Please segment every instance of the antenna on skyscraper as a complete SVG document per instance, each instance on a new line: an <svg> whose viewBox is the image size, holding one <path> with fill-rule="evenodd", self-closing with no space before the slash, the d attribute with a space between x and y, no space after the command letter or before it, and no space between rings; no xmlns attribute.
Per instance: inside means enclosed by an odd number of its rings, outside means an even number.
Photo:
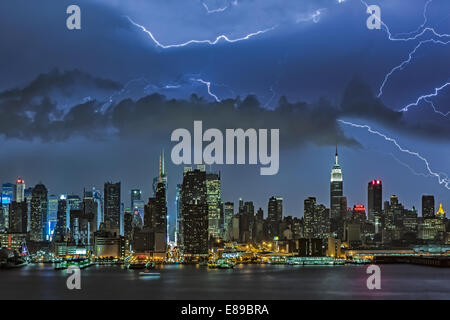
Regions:
<svg viewBox="0 0 450 320"><path fill-rule="evenodd" d="M159 170L158 174L159 178L161 177L162 167L162 156L160 152L159 163Z"/></svg>
<svg viewBox="0 0 450 320"><path fill-rule="evenodd" d="M338 145L336 142L336 146L335 159L335 165L338 165Z"/></svg>
<svg viewBox="0 0 450 320"><path fill-rule="evenodd" d="M162 174L164 177L165 173L165 167L164 152L164 147L162 150Z"/></svg>

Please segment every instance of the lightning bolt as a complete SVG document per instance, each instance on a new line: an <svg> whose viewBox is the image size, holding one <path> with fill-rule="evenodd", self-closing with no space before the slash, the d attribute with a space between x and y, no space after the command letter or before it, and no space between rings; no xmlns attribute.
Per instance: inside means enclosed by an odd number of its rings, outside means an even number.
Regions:
<svg viewBox="0 0 450 320"><path fill-rule="evenodd" d="M390 41L401 42L406 42L416 40L427 33L430 33L440 39L446 38L450 38L450 34L441 34L437 32L436 32L434 28L428 27L425 28L420 32L410 37L404 38L399 37L399 38L393 36L391 32L389 27L379 18L375 17L380 23L384 28L387 34ZM369 6L364 0L360 0L362 4L366 6L368 10ZM367 12L370 13L370 11Z"/></svg>
<svg viewBox="0 0 450 320"><path fill-rule="evenodd" d="M435 113L442 115L444 117L448 117L450 115L450 111L446 113L442 112L438 110L437 109L432 101L428 100L429 99L424 99L427 103L431 105Z"/></svg>
<svg viewBox="0 0 450 320"><path fill-rule="evenodd" d="M429 174L421 173L416 172L412 167L405 163L400 160L391 153L387 154L389 155L397 162L401 165L407 168L413 174L417 176L425 177L426 178L430 177L430 175Z"/></svg>
<svg viewBox="0 0 450 320"><path fill-rule="evenodd" d="M128 89L131 84L135 82L143 82L148 83L149 81L143 77L139 77L141 78L132 79L127 82L121 89L115 92L111 95L110 95L108 99L109 103L112 103L114 99L114 97L124 94Z"/></svg>
<svg viewBox="0 0 450 320"><path fill-rule="evenodd" d="M248 40L253 37L263 34L270 31L274 30L277 26L272 27L267 29L261 30L248 34L242 38L231 39L225 35L220 35L214 40L190 40L186 42L180 44L164 45L157 40L152 33L143 26L135 22L129 17L125 16L132 24L140 29L149 36L155 45L163 49L178 48L187 46L193 44L201 44L216 45L222 40L229 43L233 43Z"/></svg>
<svg viewBox="0 0 450 320"><path fill-rule="evenodd" d="M430 4L433 0L428 0L425 4L423 12L424 21L416 30L411 32L400 34L393 36L389 28L380 18L376 17L376 19L380 22L388 36L389 41L403 42L407 42L417 40L421 37L428 33L432 33L430 34L438 39L433 38L424 40L419 40L419 42L413 49L409 54L407 59L403 61L388 72L385 76L379 90L377 97L380 98L383 94L383 90L391 76L396 72L403 69L411 62L413 57L419 48L426 44L432 43L446 45L450 43L450 40L444 40L450 38L450 34L440 33L436 32L434 28L429 27L425 27L428 21L427 15L427 11ZM366 6L367 10L369 8L368 4L364 0L360 0L362 4ZM399 37L397 36L405 35L410 37Z"/></svg>
<svg viewBox="0 0 450 320"><path fill-rule="evenodd" d="M391 138L384 134L378 131L374 130L368 125L362 125L342 120L338 120L339 122L352 127L366 129L370 133L377 135L383 138L387 141L393 144L402 152L414 156L422 161L425 165L430 176L435 176L438 180L440 185L443 185L446 189L450 190L450 180L447 174L440 173L434 172L431 168L429 161L427 159L417 152L408 150L400 145L395 139Z"/></svg>
<svg viewBox="0 0 450 320"><path fill-rule="evenodd" d="M323 11L327 10L323 8L321 9L319 9L310 14L306 15L298 16L296 19L296 23L305 22L311 21L311 19L314 23L318 23L319 22Z"/></svg>
<svg viewBox="0 0 450 320"><path fill-rule="evenodd" d="M414 31L406 33L400 33L397 35L410 35L416 33L417 33L426 25L428 21L427 14L428 7L429 5L433 0L428 0L425 5L424 7L423 14L424 22Z"/></svg>
<svg viewBox="0 0 450 320"><path fill-rule="evenodd" d="M205 2L202 2L203 7L205 8L208 14L219 13L224 11L228 9L230 7L226 6L225 7L211 10L209 8Z"/></svg>
<svg viewBox="0 0 450 320"><path fill-rule="evenodd" d="M152 83L144 77L135 78L130 80L119 90L112 93L109 97L105 98L106 102L101 106L101 112L103 112L112 105L116 97L118 97L130 91L129 87L134 83L142 83L146 86L143 88L143 92L146 93L151 90L155 92L163 90L169 90L181 88L181 84L169 84L160 86Z"/></svg>
<svg viewBox="0 0 450 320"><path fill-rule="evenodd" d="M206 85L208 94L215 99L216 102L221 102L221 101L218 97L218 96L213 93L212 94L211 87L211 82L209 82L199 78L190 78L191 81L199 82L200 83Z"/></svg>
<svg viewBox="0 0 450 320"><path fill-rule="evenodd" d="M448 82L443 85L439 87L434 89L434 92L420 96L414 103L411 103L407 105L400 110L401 112L405 112L409 111L409 108L417 106L421 103L420 102L424 101L429 103L429 98L436 97L439 93L441 91L446 88L450 86L450 82ZM446 115L441 112L437 112L445 116L449 115L448 114L448 112Z"/></svg>
<svg viewBox="0 0 450 320"><path fill-rule="evenodd" d="M386 84L390 78L396 71L400 71L404 69L412 60L413 57L419 48L423 45L429 43L439 44L446 45L450 43L450 39L449 41L444 41L432 39L428 39L428 40L421 41L409 54L408 59L405 60L398 65L394 67L391 71L386 74L384 79L379 89L379 92L377 96L379 98L383 95L383 91Z"/></svg>
<svg viewBox="0 0 450 320"><path fill-rule="evenodd" d="M151 92L159 92L165 90L173 90L181 88L187 85L191 86L193 82L202 84L206 86L209 97L210 95L217 102L221 102L221 99L217 95L212 92L212 86L226 87L234 97L235 93L229 86L222 84L213 83L209 81L206 81L200 78L199 79L200 75L190 75L190 78L186 78L182 80L163 85L157 85L151 82L144 77L137 78L129 80L121 89L111 94L109 97L105 98L106 102L102 105L101 110L102 112L112 105L116 97L120 96L130 91L129 87L134 83L143 83L144 85L143 89L142 89L144 93Z"/></svg>

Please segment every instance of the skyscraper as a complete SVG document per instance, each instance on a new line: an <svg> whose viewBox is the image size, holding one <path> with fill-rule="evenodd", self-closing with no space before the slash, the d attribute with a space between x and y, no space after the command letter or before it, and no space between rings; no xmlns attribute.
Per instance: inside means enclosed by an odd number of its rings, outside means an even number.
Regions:
<svg viewBox="0 0 450 320"><path fill-rule="evenodd" d="M104 184L104 221L108 228L115 229L116 233L119 234L120 226L121 203L120 196L121 182L114 183L108 182Z"/></svg>
<svg viewBox="0 0 450 320"><path fill-rule="evenodd" d="M88 191L84 190L83 203L83 213L84 217L88 219L90 223L90 227L92 233L98 230L97 228L98 222L97 223L98 215L98 209L97 207L98 205L95 199L94 200L94 195L92 191Z"/></svg>
<svg viewBox="0 0 450 320"><path fill-rule="evenodd" d="M279 236L279 226L282 220L282 211L283 205L282 207L283 198L277 197L272 196L269 200L268 205L268 219L270 236L275 237Z"/></svg>
<svg viewBox="0 0 450 320"><path fill-rule="evenodd" d="M239 241L242 242L248 242L252 240L252 228L254 220L254 215L255 211L253 202L251 201L245 201L242 208L242 213L239 217L239 233L240 237Z"/></svg>
<svg viewBox="0 0 450 320"><path fill-rule="evenodd" d="M209 238L220 238L220 215L221 195L221 191L220 174L214 173L207 173L206 176L207 201L208 205L208 230Z"/></svg>
<svg viewBox="0 0 450 320"><path fill-rule="evenodd" d="M181 190L182 186L181 184L177 184L176 189L176 200L175 198L176 206L176 232L175 241L177 245L179 245L183 243L183 222L181 208Z"/></svg>
<svg viewBox="0 0 450 320"><path fill-rule="evenodd" d="M132 189L131 192L131 196L130 207L133 212L134 208L134 201L139 200L143 200L141 199L142 191L139 189Z"/></svg>
<svg viewBox="0 0 450 320"><path fill-rule="evenodd" d="M55 195L52 195L48 196L48 213L47 218L46 235L47 239L51 239L50 238L53 234L56 227L57 221L58 201L58 197Z"/></svg>
<svg viewBox="0 0 450 320"><path fill-rule="evenodd" d="M92 191L92 196L94 201L97 205L96 224L96 229L99 230L100 228L100 224L104 222L104 214L103 201L103 197L100 190L98 190L95 188L93 188Z"/></svg>
<svg viewBox="0 0 450 320"><path fill-rule="evenodd" d="M158 176L153 179L153 191L155 195L159 184L162 183L164 188L164 192L167 192L168 186L168 181L167 174L165 170L165 165L164 150L162 150L162 151L159 158L159 165ZM169 224L174 224L174 222L173 221L169 223L169 217L167 215L166 217L166 233L167 237L166 241L169 241ZM167 202L166 205L167 207Z"/></svg>
<svg viewBox="0 0 450 320"><path fill-rule="evenodd" d="M45 240L46 236L47 215L48 209L48 205L47 190L44 184L37 184L33 189L32 193L31 206L31 210L30 217L31 215L30 236L31 241L41 241Z"/></svg>
<svg viewBox="0 0 450 320"><path fill-rule="evenodd" d="M372 222L373 224L375 221L375 215L380 215L382 212L382 182L379 180L373 180L368 183L368 220Z"/></svg>
<svg viewBox="0 0 450 320"><path fill-rule="evenodd" d="M82 200L79 195L74 194L72 195L68 195L67 198L67 222L68 224L67 226L70 230L71 228L71 223L70 212L73 211L82 211L83 203L82 205Z"/></svg>
<svg viewBox="0 0 450 320"><path fill-rule="evenodd" d="M124 213L124 236L128 239L132 239L133 223L133 216L131 212L131 211L126 209Z"/></svg>
<svg viewBox="0 0 450 320"><path fill-rule="evenodd" d="M422 198L422 217L427 218L431 218L435 217L435 200L433 195L423 195Z"/></svg>
<svg viewBox="0 0 450 320"><path fill-rule="evenodd" d="M9 224L9 206L15 199L15 185L10 183L6 183L2 185L1 200L2 211L3 215L2 220L0 223L1 224L3 229L7 229Z"/></svg>
<svg viewBox="0 0 450 320"><path fill-rule="evenodd" d="M185 170L181 191L181 212L183 221L183 240L182 247L185 257L199 257L197 256L207 257L208 253L208 206L207 199L206 176L206 171L199 169L193 170Z"/></svg>
<svg viewBox="0 0 450 320"><path fill-rule="evenodd" d="M30 232L31 224L31 206L32 192L33 188L31 187L29 187L24 190L24 198L27 202L27 207L28 205L27 212L28 217L27 219L28 221L27 232Z"/></svg>
<svg viewBox="0 0 450 320"><path fill-rule="evenodd" d="M304 236L307 238L318 238L325 239L329 236L330 228L330 217L329 209L322 204L317 204L315 197L309 197L304 200Z"/></svg>
<svg viewBox="0 0 450 320"><path fill-rule="evenodd" d="M234 203L232 202L226 202L224 205L224 234L227 235L231 227L231 223L234 213Z"/></svg>
<svg viewBox="0 0 450 320"><path fill-rule="evenodd" d="M310 238L314 237L314 219L316 204L316 198L314 197L308 197L308 198L304 200L304 235L306 238Z"/></svg>
<svg viewBox="0 0 450 320"><path fill-rule="evenodd" d="M244 202L242 198L239 198L239 204L238 213L241 214L242 214L244 205Z"/></svg>
<svg viewBox="0 0 450 320"><path fill-rule="evenodd" d="M157 186L155 197L149 198L148 204L145 206L145 210L144 227L152 228L155 232L166 233L167 216L166 195L165 188L163 182L159 182Z"/></svg>
<svg viewBox="0 0 450 320"><path fill-rule="evenodd" d="M442 204L441 202L438 210L436 213L436 217L441 219L445 221L446 213L443 208Z"/></svg>
<svg viewBox="0 0 450 320"><path fill-rule="evenodd" d="M159 252L165 252L167 245L167 215L166 192L164 183L161 180L157 185L157 186L154 198L149 198L147 206L145 204L144 228L153 234L154 243L153 250Z"/></svg>
<svg viewBox="0 0 450 320"><path fill-rule="evenodd" d="M16 202L23 202L25 198L24 192L25 190L25 182L23 179L19 178L16 181Z"/></svg>
<svg viewBox="0 0 450 320"><path fill-rule="evenodd" d="M61 196L59 200L58 199L57 218L57 222L54 235L54 239L59 242L65 241L66 240L67 232L67 201L64 196Z"/></svg>
<svg viewBox="0 0 450 320"><path fill-rule="evenodd" d="M25 201L20 202L12 201L9 207L9 224L8 233L27 233L28 217L27 212L28 208L26 199Z"/></svg>
<svg viewBox="0 0 450 320"><path fill-rule="evenodd" d="M332 219L338 219L340 215L341 209L341 200L340 200L343 195L343 177L342 170L339 164L338 159L338 151L336 146L335 162L331 172L330 187L330 211Z"/></svg>
<svg viewBox="0 0 450 320"><path fill-rule="evenodd" d="M158 176L153 179L153 191L155 194L158 183L161 182L163 183L166 190L167 190L168 185L166 184L168 183L167 179L167 175L165 170L165 166L164 151L162 151L160 155L159 161L159 165Z"/></svg>

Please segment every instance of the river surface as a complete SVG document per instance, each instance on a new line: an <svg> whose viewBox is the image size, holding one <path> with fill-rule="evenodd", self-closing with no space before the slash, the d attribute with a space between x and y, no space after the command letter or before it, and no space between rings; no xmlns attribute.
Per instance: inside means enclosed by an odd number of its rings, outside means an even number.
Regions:
<svg viewBox="0 0 450 320"><path fill-rule="evenodd" d="M118 266L94 266L81 270L81 290L68 290L66 283L68 277L67 270L55 271L50 264L36 264L10 270L0 270L0 299L190 299L344 299L450 299L450 269L410 265L381 265L381 290L368 290L366 283L369 276L366 272L367 266L298 266L276 265L238 265L233 269L222 270L190 265L167 265L155 271L160 272L160 277L141 277L138 270L125 270Z"/></svg>

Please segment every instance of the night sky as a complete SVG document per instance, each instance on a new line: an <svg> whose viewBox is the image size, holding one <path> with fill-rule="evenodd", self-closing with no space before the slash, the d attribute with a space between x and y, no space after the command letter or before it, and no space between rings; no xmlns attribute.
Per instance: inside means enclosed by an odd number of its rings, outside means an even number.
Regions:
<svg viewBox="0 0 450 320"><path fill-rule="evenodd" d="M173 216L175 185L181 182L183 169L172 164L170 135L177 127L192 130L193 120L202 120L204 128L280 128L280 170L276 176L259 176L259 166L212 166L222 172L223 201L253 201L266 212L268 199L272 195L284 197L284 215L303 216L303 199L315 195L319 202L329 205L329 179L337 143L344 176L344 192L350 205L367 202L367 183L373 179L382 179L384 199L395 193L406 206L420 208L421 194L432 194L450 211L450 187L447 176L450 171L450 84L445 86L450 80L450 2L446 0L405 0L367 1L380 6L382 20L390 29L391 41L386 28L370 31L366 26L366 6L359 0L234 0L154 0L50 1L2 0L0 4L0 183L12 182L20 175L30 187L42 180L51 194L72 193L81 194L84 187L102 189L105 181L121 181L123 202L129 207L129 189L140 187L149 198L153 178L157 175L160 150L165 149L169 188L169 213ZM72 4L80 5L82 30L66 29L66 8ZM223 34L231 41L174 46L194 39L213 41ZM388 72L405 61L415 48L410 60L392 74L378 99L380 87ZM399 145L363 128L352 127L338 120L365 125L396 141ZM440 88L437 94L421 100L405 112L399 110ZM137 25L141 25L155 37L155 41ZM206 82L211 82L209 94Z"/></svg>

